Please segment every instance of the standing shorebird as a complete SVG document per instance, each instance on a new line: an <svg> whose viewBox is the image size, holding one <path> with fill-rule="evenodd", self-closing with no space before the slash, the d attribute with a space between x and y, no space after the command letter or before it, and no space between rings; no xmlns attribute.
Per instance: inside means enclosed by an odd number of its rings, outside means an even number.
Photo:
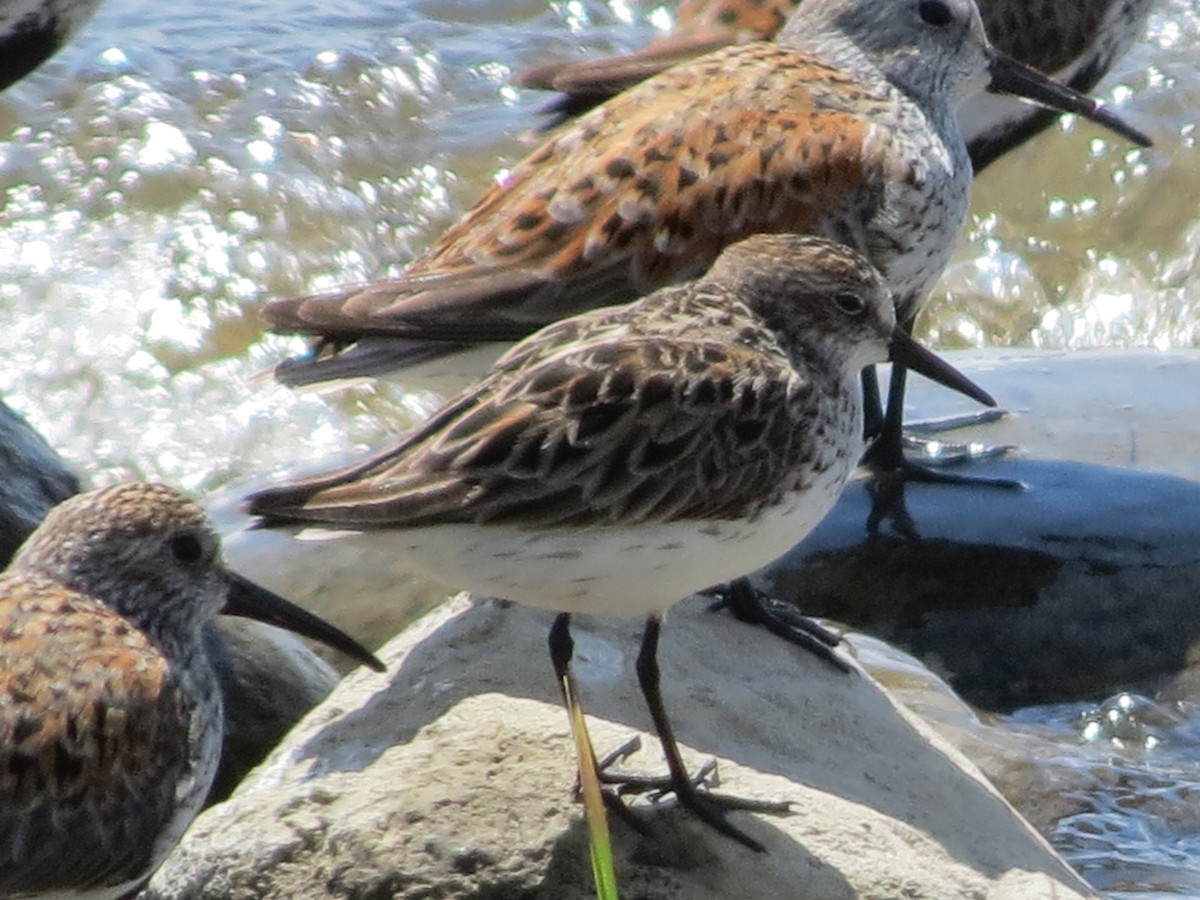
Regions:
<svg viewBox="0 0 1200 900"><path fill-rule="evenodd" d="M257 493L248 507L268 527L318 526L316 534L364 533L446 584L559 612L549 640L556 674L565 679L571 654L569 617L573 612L648 616L636 671L665 753L672 792L705 821L755 850L762 846L728 821L714 796L699 792L683 766L660 695L656 651L663 610L694 591L759 568L789 549L827 514L863 449L860 369L889 357L989 404L991 398L896 327L894 303L879 273L858 252L826 240L792 235L757 235L727 249L699 281L665 288L628 306L599 310L553 324L512 348L481 381L451 401L393 449L344 470Z"/></svg>
<svg viewBox="0 0 1200 900"><path fill-rule="evenodd" d="M620 94L552 137L518 166L401 276L315 296L269 303L264 314L275 330L318 336L318 352L277 369L285 383L372 373L439 357L475 342L514 340L549 322L588 308L623 302L660 286L702 275L724 246L757 232L816 234L853 245L883 272L906 329L947 262L967 209L970 163L953 112L962 99L984 88L1023 95L1062 110L1074 110L1143 144L1147 141L1098 104L1026 68L990 46L973 0L806 0L774 42L729 47L657 75ZM869 400L872 431L884 431L873 447L880 468L900 469L904 367L895 365L885 428L875 390Z"/></svg>
<svg viewBox="0 0 1200 900"><path fill-rule="evenodd" d="M198 812L216 772L221 745L222 705L218 684L201 643L202 626L220 612L258 619L325 643L378 670L383 666L361 646L331 625L222 567L218 537L199 506L166 486L132 483L78 495L57 506L26 542L0 580L0 897L115 900L131 893L152 874Z"/></svg>
<svg viewBox="0 0 1200 900"><path fill-rule="evenodd" d="M749 41L773 39L802 0L685 0L678 7L674 27L641 50L605 58L544 64L517 75L516 82L524 87L562 93L547 109L555 123L577 116L619 92L667 68L728 45ZM1081 92L1090 92L1142 32L1155 0L976 0L989 40L1000 50ZM963 103L957 115L976 173L1009 150L1048 127L1058 114L1015 100L979 92Z"/></svg>

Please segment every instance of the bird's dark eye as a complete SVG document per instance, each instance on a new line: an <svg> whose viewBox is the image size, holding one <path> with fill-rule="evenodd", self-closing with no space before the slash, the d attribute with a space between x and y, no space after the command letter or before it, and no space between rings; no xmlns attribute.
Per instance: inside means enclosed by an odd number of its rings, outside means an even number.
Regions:
<svg viewBox="0 0 1200 900"><path fill-rule="evenodd" d="M866 304L863 298L857 295L849 293L841 293L834 296L834 301L839 308L847 314L852 316L861 314L866 309Z"/></svg>
<svg viewBox="0 0 1200 900"><path fill-rule="evenodd" d="M204 556L204 548L202 543L196 535L189 533L185 533L173 537L170 541L170 550L177 561L186 564L193 564L201 560Z"/></svg>
<svg viewBox="0 0 1200 900"><path fill-rule="evenodd" d="M927 24L939 27L949 25L953 20L953 15L949 5L941 0L921 0L918 6L918 11L921 18Z"/></svg>

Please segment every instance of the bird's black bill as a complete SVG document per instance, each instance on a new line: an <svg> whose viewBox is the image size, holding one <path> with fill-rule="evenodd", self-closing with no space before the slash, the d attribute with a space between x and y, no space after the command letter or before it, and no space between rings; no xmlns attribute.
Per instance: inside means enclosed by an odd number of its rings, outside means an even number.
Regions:
<svg viewBox="0 0 1200 900"><path fill-rule="evenodd" d="M1152 142L1146 135L1126 123L1112 111L1099 102L1047 77L1037 70L993 48L990 66L991 81L987 89L991 92L1013 94L1055 110L1077 114L1143 147L1149 147Z"/></svg>
<svg viewBox="0 0 1200 900"><path fill-rule="evenodd" d="M935 382L972 398L986 406L995 407L997 402L985 391L948 363L920 344L904 331L898 329L894 332L890 347L890 359L893 363L919 373Z"/></svg>
<svg viewBox="0 0 1200 900"><path fill-rule="evenodd" d="M223 613L252 619L285 629L299 635L322 643L377 671L383 672L386 668L373 654L351 637L328 622L239 575L231 573L229 591Z"/></svg>

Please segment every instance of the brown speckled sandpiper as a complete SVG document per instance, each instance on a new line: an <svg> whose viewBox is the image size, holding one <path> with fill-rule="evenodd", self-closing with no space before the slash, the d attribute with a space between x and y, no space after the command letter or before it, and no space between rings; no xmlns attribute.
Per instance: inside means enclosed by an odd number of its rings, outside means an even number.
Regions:
<svg viewBox="0 0 1200 900"><path fill-rule="evenodd" d="M304 528L307 537L360 535L449 585L560 612L551 634L551 656L560 679L566 676L571 653L569 615L578 612L648 617L637 672L668 761L672 791L705 821L755 850L761 846L728 820L713 795L697 791L682 764L660 696L656 649L663 610L697 590L759 568L795 544L828 512L862 452L862 406L858 375L863 367L890 357L989 404L989 397L897 328L893 301L879 273L856 251L820 238L760 234L726 249L708 274L696 281L662 289L632 304L594 311L549 326L512 348L483 379L450 402L395 447L362 464L255 494L248 507L267 527Z"/></svg>
<svg viewBox="0 0 1200 900"><path fill-rule="evenodd" d="M382 665L345 633L222 567L218 538L200 507L169 487L134 482L78 495L57 506L26 542L0 581L0 897L114 900L132 893L156 868L200 809L219 762L222 722L221 695L201 642L201 627L219 612L249 616L321 641L374 668Z"/></svg>

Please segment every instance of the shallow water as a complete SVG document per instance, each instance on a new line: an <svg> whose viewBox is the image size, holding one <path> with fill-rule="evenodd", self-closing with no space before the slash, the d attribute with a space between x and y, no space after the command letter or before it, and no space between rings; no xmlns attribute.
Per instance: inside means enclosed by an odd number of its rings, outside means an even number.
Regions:
<svg viewBox="0 0 1200 900"><path fill-rule="evenodd" d="M298 343L262 336L254 312L263 300L399 269L523 152L541 98L508 87L510 72L552 55L609 51L642 45L667 12L599 2L352 0L335 5L258 0L234 4L110 0L75 43L30 80L0 97L0 323L8 340L0 393L98 483L131 476L163 478L200 492L378 441L379 432L398 433L434 401L387 385L358 389L329 400L289 392L255 376ZM1158 141L1153 150L1134 150L1084 124L1068 122L989 170L977 186L970 227L930 311L927 329L942 345L1153 346L1164 348L1200 345L1197 282L1200 278L1200 164L1195 123L1200 112L1200 0L1166 0L1141 44L1105 83L1102 93ZM1079 788L1095 809L1059 823L1052 838L1098 886L1134 897L1200 894L1200 873L1192 859L1200 825L1189 809L1198 778L1197 719L1185 709L1157 746L1116 754L1084 740L1079 708L1022 712L1008 728L1035 728L1060 752L1035 764L1095 771L1094 789Z"/></svg>

